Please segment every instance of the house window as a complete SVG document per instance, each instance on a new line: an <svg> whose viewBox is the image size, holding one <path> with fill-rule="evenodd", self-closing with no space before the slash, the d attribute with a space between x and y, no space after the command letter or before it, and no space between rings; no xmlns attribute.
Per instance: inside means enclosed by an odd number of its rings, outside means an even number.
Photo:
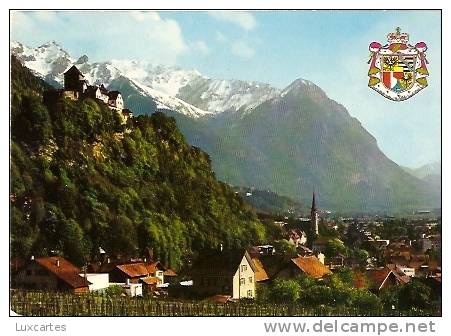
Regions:
<svg viewBox="0 0 451 336"><path fill-rule="evenodd" d="M240 278L240 284L243 285L245 284L245 278Z"/></svg>
<svg viewBox="0 0 451 336"><path fill-rule="evenodd" d="M247 292L247 296L248 298L252 298L253 297L253 293L252 290L248 290Z"/></svg>
<svg viewBox="0 0 451 336"><path fill-rule="evenodd" d="M242 272L247 271L247 265L241 265L241 270Z"/></svg>
<svg viewBox="0 0 451 336"><path fill-rule="evenodd" d="M251 277L249 277L249 283L252 283L253 282L253 278Z"/></svg>

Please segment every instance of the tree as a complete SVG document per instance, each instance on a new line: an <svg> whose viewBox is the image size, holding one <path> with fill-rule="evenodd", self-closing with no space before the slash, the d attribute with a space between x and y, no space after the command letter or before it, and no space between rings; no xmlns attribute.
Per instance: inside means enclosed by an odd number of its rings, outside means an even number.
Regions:
<svg viewBox="0 0 451 336"><path fill-rule="evenodd" d="M391 309L393 306L397 309L406 310L413 309L423 309L427 308L431 306L431 301L432 293L431 289L420 281L414 278L408 283L403 285L397 286L384 290L381 294L381 299L384 305L387 309Z"/></svg>
<svg viewBox="0 0 451 336"><path fill-rule="evenodd" d="M336 255L340 253L346 255L347 253L347 248L343 243L343 242L336 238L330 240L326 243L325 252L326 257L331 258L335 257Z"/></svg>
<svg viewBox="0 0 451 336"><path fill-rule="evenodd" d="M64 254L74 263L78 265L83 265L86 261L89 254L89 245L84 238L82 229L74 219L68 219L61 221L61 226L58 231L61 236L62 245Z"/></svg>
<svg viewBox="0 0 451 336"><path fill-rule="evenodd" d="M399 305L401 309L405 309L418 308L423 309L429 307L431 303L431 297L432 293L430 288L417 279L412 279L410 282L400 287L398 294L398 299Z"/></svg>
<svg viewBox="0 0 451 336"><path fill-rule="evenodd" d="M342 267L335 271L334 275L344 284L350 286L352 286L353 282L353 274L352 269L351 269L348 267Z"/></svg>
<svg viewBox="0 0 451 336"><path fill-rule="evenodd" d="M121 296L121 295L125 294L125 292L124 288L120 285L112 285L105 289L104 293L106 296L113 297Z"/></svg>
<svg viewBox="0 0 451 336"><path fill-rule="evenodd" d="M271 297L274 302L287 303L295 303L299 299L301 292L301 288L298 282L292 279L286 280L278 278L275 281L272 287L271 293Z"/></svg>
<svg viewBox="0 0 451 336"><path fill-rule="evenodd" d="M276 254L284 255L291 258L292 257L296 256L296 250L295 246L288 241L284 239L280 239L282 240L275 241L273 244L274 248L275 248Z"/></svg>
<svg viewBox="0 0 451 336"><path fill-rule="evenodd" d="M377 310L382 308L381 299L380 301L379 297L372 293L367 290L357 289L351 292L350 302L350 306L363 310L368 311L372 311Z"/></svg>
<svg viewBox="0 0 451 336"><path fill-rule="evenodd" d="M353 254L357 261L361 269L367 268L366 267L368 263L369 254L368 251L367 251L363 249L355 249L353 252Z"/></svg>

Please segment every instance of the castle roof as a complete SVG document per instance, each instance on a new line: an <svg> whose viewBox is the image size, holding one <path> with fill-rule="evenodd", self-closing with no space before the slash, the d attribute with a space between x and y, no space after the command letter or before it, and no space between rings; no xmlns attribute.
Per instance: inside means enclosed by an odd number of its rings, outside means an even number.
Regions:
<svg viewBox="0 0 451 336"><path fill-rule="evenodd" d="M70 74L68 75L73 74L78 75L84 77L83 75L75 65L72 66L72 67L67 70L64 74Z"/></svg>

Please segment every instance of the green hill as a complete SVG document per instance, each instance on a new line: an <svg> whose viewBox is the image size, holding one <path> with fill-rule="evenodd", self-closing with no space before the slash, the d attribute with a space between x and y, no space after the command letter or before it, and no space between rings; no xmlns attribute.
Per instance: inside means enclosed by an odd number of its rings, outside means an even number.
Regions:
<svg viewBox="0 0 451 336"><path fill-rule="evenodd" d="M351 116L343 106L332 100L317 86L307 81L297 80L284 90L282 94L261 104L250 111L226 112L210 118L193 118L171 110L161 110L167 115L174 117L180 130L189 143L202 149L210 155L214 171L220 179L235 186L247 186L262 190L268 190L308 205L313 187L317 192L318 204L321 208L347 213L366 213L370 212L395 213L409 213L415 209L440 208L440 185L432 181L420 179L405 172L402 168L385 156L378 146L375 138L363 128L360 122ZM131 83L121 79L111 85L123 88L129 93L124 100L139 113L150 113L156 109L151 97L143 97Z"/></svg>
<svg viewBox="0 0 451 336"><path fill-rule="evenodd" d="M199 250L220 245L233 248L265 240L265 229L251 210L229 186L217 180L212 170L209 156L198 148L188 145L176 125L175 120L161 113L134 118L127 126L121 125L117 114L101 103L89 99L78 101L63 99L43 104L43 93L49 86L36 78L14 58L12 58L11 81L11 183L10 187L11 207L11 257L26 257L58 253L78 264L95 256L101 246L109 255L145 255L151 248L156 258L176 269Z"/></svg>

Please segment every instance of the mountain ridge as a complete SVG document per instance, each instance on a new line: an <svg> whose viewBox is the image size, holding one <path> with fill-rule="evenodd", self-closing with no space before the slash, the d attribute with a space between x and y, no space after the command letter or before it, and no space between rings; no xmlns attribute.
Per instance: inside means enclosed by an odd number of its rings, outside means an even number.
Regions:
<svg viewBox="0 0 451 336"><path fill-rule="evenodd" d="M365 211L394 211L398 209L414 210L418 207L440 207L439 194L436 183L431 184L407 173L380 150L375 139L356 118L352 117L343 105L329 98L321 88L310 81L300 78L295 80L282 90L256 82L211 80L193 71L186 76L181 75L178 67L174 76L167 74L167 68L147 65L149 69L159 69L157 73L148 73L138 66L130 77L143 78L152 82L159 80L160 89L166 85L177 93L176 97L164 94L127 76L109 62L88 64L88 58L84 54L80 68L95 82L105 81L111 89L117 89L123 92L126 105L138 114L149 114L160 111L175 118L179 127L189 143L205 150L211 157L214 170L220 179L232 185L253 187L264 190L270 189L278 194L306 203L313 187L318 190L318 200L326 207L338 210ZM55 44L48 44L57 51L48 53L57 56L58 63L65 64L61 59L65 54ZM26 65L33 53L29 51L20 53ZM179 78L185 85L175 85L172 78ZM53 61L46 54L41 57L41 62ZM48 65L34 68L50 69L56 66ZM216 106L214 111L202 110L210 106ZM140 62L127 61L127 66ZM17 45L12 49L20 50ZM191 75L191 83L187 78Z"/></svg>

